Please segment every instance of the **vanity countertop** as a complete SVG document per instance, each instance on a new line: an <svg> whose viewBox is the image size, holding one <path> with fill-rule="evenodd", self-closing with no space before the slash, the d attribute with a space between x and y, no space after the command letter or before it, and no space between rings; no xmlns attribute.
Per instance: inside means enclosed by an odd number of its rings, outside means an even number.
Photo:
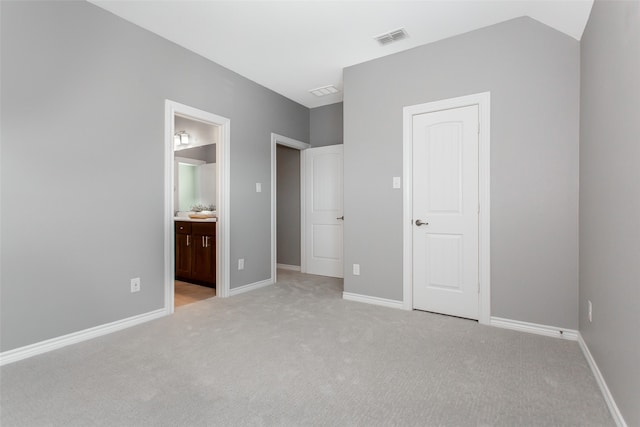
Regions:
<svg viewBox="0 0 640 427"><path fill-rule="evenodd" d="M178 216L174 217L174 221L178 221L195 222L217 222L217 218L216 217L212 218L207 218L203 219L184 217L176 217Z"/></svg>

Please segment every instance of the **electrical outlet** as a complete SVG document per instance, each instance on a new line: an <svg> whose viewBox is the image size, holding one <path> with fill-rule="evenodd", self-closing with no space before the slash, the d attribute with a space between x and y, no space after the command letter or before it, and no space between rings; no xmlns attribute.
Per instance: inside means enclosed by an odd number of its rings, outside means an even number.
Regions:
<svg viewBox="0 0 640 427"><path fill-rule="evenodd" d="M256 192L259 193L263 190L262 189L261 183L257 182L259 183L256 183Z"/></svg>
<svg viewBox="0 0 640 427"><path fill-rule="evenodd" d="M353 264L353 275L360 275L360 265L358 264Z"/></svg>
<svg viewBox="0 0 640 427"><path fill-rule="evenodd" d="M140 278L132 278L130 281L130 293L139 292L141 288L141 282Z"/></svg>
<svg viewBox="0 0 640 427"><path fill-rule="evenodd" d="M239 259L238 262L238 270L244 270L244 259Z"/></svg>
<svg viewBox="0 0 640 427"><path fill-rule="evenodd" d="M592 303L589 299L588 304L588 316L589 322L592 322Z"/></svg>
<svg viewBox="0 0 640 427"><path fill-rule="evenodd" d="M392 188L395 189L400 189L401 187L401 178L399 177L393 177L392 184Z"/></svg>

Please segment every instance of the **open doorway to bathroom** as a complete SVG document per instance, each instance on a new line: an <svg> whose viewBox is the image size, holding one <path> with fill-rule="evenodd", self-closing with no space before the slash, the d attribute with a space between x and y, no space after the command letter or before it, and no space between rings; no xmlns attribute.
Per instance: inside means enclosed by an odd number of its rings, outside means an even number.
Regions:
<svg viewBox="0 0 640 427"><path fill-rule="evenodd" d="M175 114L174 119L174 198L175 253L174 308L214 297L216 293L216 227L217 223L216 193L217 189L216 146L219 139L220 127L215 125Z"/></svg>
<svg viewBox="0 0 640 427"><path fill-rule="evenodd" d="M229 199L229 137L230 121L225 118L175 102L167 100L165 111L165 235L164 244L165 266L165 309L169 315L177 307L217 296L226 297L229 292L228 256L229 252L229 226L228 221Z"/></svg>

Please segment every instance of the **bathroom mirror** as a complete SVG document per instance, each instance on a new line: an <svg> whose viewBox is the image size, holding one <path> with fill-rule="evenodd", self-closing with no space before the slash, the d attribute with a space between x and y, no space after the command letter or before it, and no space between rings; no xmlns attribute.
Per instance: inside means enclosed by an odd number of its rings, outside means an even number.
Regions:
<svg viewBox="0 0 640 427"><path fill-rule="evenodd" d="M174 212L185 212L190 211L193 205L216 205L216 144L219 128L216 126L181 117L175 116L175 134L182 136L182 141L187 140L188 144L180 143L181 138L175 138L174 155Z"/></svg>
<svg viewBox="0 0 640 427"><path fill-rule="evenodd" d="M177 195L178 205L176 211L190 211L192 206L197 205L215 205L216 201L216 189L215 185L216 171L216 163L204 163L189 161L192 159L178 158L176 162L177 188Z"/></svg>

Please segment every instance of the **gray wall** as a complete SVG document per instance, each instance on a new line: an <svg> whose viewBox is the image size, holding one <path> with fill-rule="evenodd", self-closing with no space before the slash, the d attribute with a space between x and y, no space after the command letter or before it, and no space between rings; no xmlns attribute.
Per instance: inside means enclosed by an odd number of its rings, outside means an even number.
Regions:
<svg viewBox="0 0 640 427"><path fill-rule="evenodd" d="M286 146L277 145L277 187L276 191L277 197L277 263L296 266L300 266L301 248L301 226L300 221L301 217L300 182L300 151Z"/></svg>
<svg viewBox="0 0 640 427"><path fill-rule="evenodd" d="M579 42L529 18L513 20L348 68L344 72L344 111L345 133L344 145L345 193L345 291L395 300L402 300L402 192L392 189L392 176L402 176L402 107L486 91L491 93L491 315L577 330L578 209L579 59ZM361 276L352 276L352 263L360 263Z"/></svg>
<svg viewBox="0 0 640 427"><path fill-rule="evenodd" d="M343 144L343 103L341 102L320 107L314 108L310 110L310 146L315 147Z"/></svg>
<svg viewBox="0 0 640 427"><path fill-rule="evenodd" d="M2 351L158 309L163 307L164 111L166 98L208 111L231 119L231 265L237 265L237 258L245 257L245 271L231 270L231 288L270 278L270 143L271 131L305 141L309 134L309 110L224 68L86 2L1 2L1 122L2 157L1 162L1 318ZM129 278L142 277L142 291L134 294L129 293ZM255 182L263 182L263 193L255 193Z"/></svg>
<svg viewBox="0 0 640 427"><path fill-rule="evenodd" d="M596 1L581 42L581 117L580 140L580 331L602 373L617 404L629 426L640 426L640 377L638 365L640 358L640 308L640 183L640 17L640 2ZM588 322L587 300L593 303L593 323Z"/></svg>

